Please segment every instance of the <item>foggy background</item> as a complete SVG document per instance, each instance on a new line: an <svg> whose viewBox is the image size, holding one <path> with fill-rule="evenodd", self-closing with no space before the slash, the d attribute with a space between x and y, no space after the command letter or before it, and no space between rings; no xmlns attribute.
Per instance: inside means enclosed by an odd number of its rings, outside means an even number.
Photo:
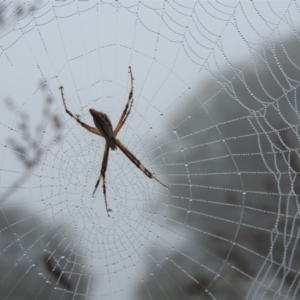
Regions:
<svg viewBox="0 0 300 300"><path fill-rule="evenodd" d="M105 1L61 1L20 3L12 1L1 5L1 125L1 171L0 175L1 227L1 267L0 290L5 299L210 299L297 299L299 295L299 271L298 246L299 224L298 207L299 137L298 89L300 76L299 47L299 7L297 2L247 2ZM99 175L104 146L104 140L86 131L64 112L58 88L63 84L68 108L86 123L93 125L88 109L93 108L108 113L114 127L125 106L130 89L129 64L134 74L134 101L131 113L119 136L122 142L163 182L169 186L169 191L145 176L119 151L111 151L106 176L108 206L112 209L112 217L107 219L101 186L93 199L92 192Z"/></svg>

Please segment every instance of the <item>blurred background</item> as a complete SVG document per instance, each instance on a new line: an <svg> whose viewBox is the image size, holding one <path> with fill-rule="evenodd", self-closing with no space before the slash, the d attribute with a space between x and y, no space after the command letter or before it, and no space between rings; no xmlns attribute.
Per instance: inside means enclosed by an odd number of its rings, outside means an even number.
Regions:
<svg viewBox="0 0 300 300"><path fill-rule="evenodd" d="M0 291L1 299L229 299L299 299L300 260L298 245L300 230L298 197L300 164L298 91L300 82L299 1L116 1L28 1L4 1L0 3L0 67L2 74L0 84ZM110 152L106 177L108 207L112 209L111 218L107 217L101 184L93 198L92 193L100 172L105 140L85 130L65 112L59 89L62 85L69 110L84 122L94 125L88 109L93 108L107 114L115 127L121 115L130 93L129 65L134 75L134 101L130 115L118 136L124 145L170 189L164 188L135 167L120 150Z"/></svg>

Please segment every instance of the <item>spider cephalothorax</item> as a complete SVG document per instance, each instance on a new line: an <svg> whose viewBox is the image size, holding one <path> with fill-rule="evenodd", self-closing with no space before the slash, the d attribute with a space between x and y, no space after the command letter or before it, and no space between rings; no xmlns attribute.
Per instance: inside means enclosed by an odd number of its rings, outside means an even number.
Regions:
<svg viewBox="0 0 300 300"><path fill-rule="evenodd" d="M128 99L125 108L115 129L113 129L111 122L108 116L104 113L91 108L89 111L93 118L96 128L92 127L81 121L77 115L73 115L67 108L62 86L60 87L61 95L65 111L83 127L92 133L104 138L106 141L100 174L95 186L93 194L94 195L100 182L101 178L103 178L103 191L105 202L106 210L109 217L110 210L108 208L106 196L106 188L105 175L107 167L108 158L109 154L109 149L115 150L118 148L127 156L130 161L136 165L144 174L150 178L155 180L165 187L169 188L159 180L148 170L144 167L141 163L116 137L120 130L124 124L130 113L133 101L133 78L132 74L131 67L129 67L129 71L131 79L131 87Z"/></svg>

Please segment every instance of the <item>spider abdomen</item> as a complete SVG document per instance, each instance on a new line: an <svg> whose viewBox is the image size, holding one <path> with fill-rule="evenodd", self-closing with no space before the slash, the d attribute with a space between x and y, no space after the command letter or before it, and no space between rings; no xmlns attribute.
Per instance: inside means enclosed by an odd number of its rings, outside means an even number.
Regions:
<svg viewBox="0 0 300 300"><path fill-rule="evenodd" d="M91 114L93 118L94 123L97 129L98 129L105 139L107 143L112 150L114 150L117 148L114 134L113 129L111 122L109 118L106 114L91 108L89 111Z"/></svg>

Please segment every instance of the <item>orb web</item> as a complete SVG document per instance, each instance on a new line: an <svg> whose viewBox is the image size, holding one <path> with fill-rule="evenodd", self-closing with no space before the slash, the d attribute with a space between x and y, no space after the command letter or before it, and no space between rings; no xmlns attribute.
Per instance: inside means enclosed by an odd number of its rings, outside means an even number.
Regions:
<svg viewBox="0 0 300 300"><path fill-rule="evenodd" d="M0 291L3 299L148 299L297 299L299 295L299 267L298 260L299 218L298 192L299 180L299 121L298 94L300 74L299 44L299 6L296 1L272 2L216 1L30 1L24 2L8 1L0 5L1 120L0 165L1 260ZM93 126L90 108L106 113L115 127L123 111L130 91L129 65L134 75L134 98L132 110L118 137L124 144L168 189L143 174L120 150L110 151L106 176L107 199L112 217L107 217L101 183L94 197L92 193L100 171L105 143L104 139L87 131L65 112L59 89L63 85L68 109L82 121Z"/></svg>

